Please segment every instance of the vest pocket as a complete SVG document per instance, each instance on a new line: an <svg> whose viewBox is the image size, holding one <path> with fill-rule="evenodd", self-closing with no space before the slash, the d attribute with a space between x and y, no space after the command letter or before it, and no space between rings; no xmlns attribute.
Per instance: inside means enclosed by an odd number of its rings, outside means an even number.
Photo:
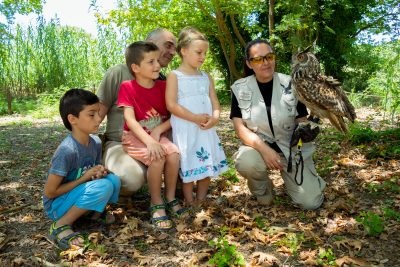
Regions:
<svg viewBox="0 0 400 267"><path fill-rule="evenodd" d="M297 108L297 99L292 95L294 94L283 94L282 96L282 100L284 105L287 109L288 111L288 115L291 116L296 116Z"/></svg>
<svg viewBox="0 0 400 267"><path fill-rule="evenodd" d="M249 119L251 116L251 108L252 96L252 92L250 91L239 91L238 98L238 105L241 110L242 115L242 119Z"/></svg>

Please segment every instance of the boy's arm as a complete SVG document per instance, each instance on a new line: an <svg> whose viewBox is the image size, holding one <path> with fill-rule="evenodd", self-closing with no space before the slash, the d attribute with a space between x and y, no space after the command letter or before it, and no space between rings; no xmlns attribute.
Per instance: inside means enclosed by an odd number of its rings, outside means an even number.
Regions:
<svg viewBox="0 0 400 267"><path fill-rule="evenodd" d="M159 144L158 140L156 140L145 131L136 119L134 111L132 107L123 106L124 116L125 121L130 131L132 131L139 140L145 144L149 153L149 156L150 160L158 159L162 158L165 154L163 147Z"/></svg>
<svg viewBox="0 0 400 267"><path fill-rule="evenodd" d="M171 72L167 77L166 92L166 102L167 108L170 112L176 116L189 121L195 123L200 126L204 123L208 121L209 117L208 114L195 114L190 111L177 103L177 94L178 86L177 77L175 73Z"/></svg>
<svg viewBox="0 0 400 267"><path fill-rule="evenodd" d="M106 169L102 165L98 165L93 167L85 172L80 178L66 183L62 183L64 177L56 174L50 173L44 187L44 195L50 199L55 198L66 193L70 191L79 185L88 181L97 179L103 177L106 173L105 174Z"/></svg>
<svg viewBox="0 0 400 267"><path fill-rule="evenodd" d="M160 136L165 132L171 129L170 119L168 119L153 129L150 135L151 137L157 141L161 140L160 139Z"/></svg>

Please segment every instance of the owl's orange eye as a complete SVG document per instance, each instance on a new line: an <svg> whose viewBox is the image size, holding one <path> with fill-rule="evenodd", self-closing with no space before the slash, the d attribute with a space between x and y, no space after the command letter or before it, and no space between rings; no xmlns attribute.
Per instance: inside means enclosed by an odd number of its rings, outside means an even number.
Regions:
<svg viewBox="0 0 400 267"><path fill-rule="evenodd" d="M297 57L298 60L300 61L304 60L304 55L303 54L299 54Z"/></svg>

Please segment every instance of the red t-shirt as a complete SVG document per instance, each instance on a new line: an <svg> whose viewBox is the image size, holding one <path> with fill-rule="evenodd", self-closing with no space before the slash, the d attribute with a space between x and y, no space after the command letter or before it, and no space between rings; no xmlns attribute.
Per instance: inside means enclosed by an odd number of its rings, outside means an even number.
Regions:
<svg viewBox="0 0 400 267"><path fill-rule="evenodd" d="M168 119L170 115L166 107L165 95L166 87L166 82L161 80L156 80L154 86L151 88L145 88L141 86L134 79L129 81L125 81L121 83L117 101L117 107L123 107L125 106L134 108L135 118L140 124L146 132L150 133L154 128ZM125 121L123 130L130 131Z"/></svg>

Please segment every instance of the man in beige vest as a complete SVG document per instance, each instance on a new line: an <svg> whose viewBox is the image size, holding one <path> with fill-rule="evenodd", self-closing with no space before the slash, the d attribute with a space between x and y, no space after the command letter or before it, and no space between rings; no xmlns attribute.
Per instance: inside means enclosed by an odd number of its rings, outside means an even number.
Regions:
<svg viewBox="0 0 400 267"><path fill-rule="evenodd" d="M100 114L103 120L107 115L107 122L105 134L105 144L103 154L103 160L105 167L120 177L121 181L121 190L120 195L125 196L130 196L141 188L146 183L146 166L129 156L123 149L121 143L121 139L123 128L123 112L116 105L120 85L123 81L134 79L129 70L126 64L119 64L109 69L104 76L97 93L100 100ZM166 29L158 28L149 33L146 40L155 43L160 50L160 55L159 62L162 68L167 67L170 62L173 58L176 52L176 39L174 35ZM165 80L165 75L160 73L159 79Z"/></svg>
<svg viewBox="0 0 400 267"><path fill-rule="evenodd" d="M284 181L286 191L295 204L305 209L316 209L323 203L323 190L325 186L324 180L317 174L312 157L315 149L312 142L304 143L301 149L301 161L293 155L300 155L296 146L291 148L290 144L291 138L297 124L306 121L308 113L306 107L296 99L290 87L290 76L275 72L275 55L269 43L264 40L258 39L249 43L246 47L246 68L248 76L235 82L232 86L232 93L231 117L236 132L243 144L234 156L235 166L237 170L248 182L249 189L261 205L271 205L273 198L273 185L269 177L269 170L279 170Z"/></svg>

